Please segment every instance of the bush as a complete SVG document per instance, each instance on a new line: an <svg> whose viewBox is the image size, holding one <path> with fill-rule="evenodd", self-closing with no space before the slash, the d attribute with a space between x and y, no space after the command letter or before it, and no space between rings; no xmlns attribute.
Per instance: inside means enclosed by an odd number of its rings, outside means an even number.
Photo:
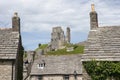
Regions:
<svg viewBox="0 0 120 80"><path fill-rule="evenodd" d="M105 61L99 61L91 60L93 61L83 62L83 64L85 69L90 76L91 76L92 80L106 80L108 78L114 78L116 80L120 80L120 75L119 77L120 73L120 62Z"/></svg>

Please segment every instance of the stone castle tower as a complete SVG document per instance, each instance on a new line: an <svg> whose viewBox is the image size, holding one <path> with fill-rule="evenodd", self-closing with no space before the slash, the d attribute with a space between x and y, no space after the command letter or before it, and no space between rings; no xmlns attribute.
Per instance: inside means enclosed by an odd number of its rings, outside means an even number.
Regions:
<svg viewBox="0 0 120 80"><path fill-rule="evenodd" d="M91 7L92 11L90 13L90 24L91 30L96 30L94 29L98 28L98 21L97 12L95 11L94 4L92 4Z"/></svg>
<svg viewBox="0 0 120 80"><path fill-rule="evenodd" d="M69 43L70 43L70 39L71 37L70 32L70 28L68 26L67 28L66 31L67 29L66 34L66 42Z"/></svg>
<svg viewBox="0 0 120 80"><path fill-rule="evenodd" d="M66 36L66 38L64 32L61 27L54 27L52 30L51 37L51 41L50 46L51 44L51 49L54 50L61 49L65 47L65 43L70 43L70 29L71 28L67 27Z"/></svg>

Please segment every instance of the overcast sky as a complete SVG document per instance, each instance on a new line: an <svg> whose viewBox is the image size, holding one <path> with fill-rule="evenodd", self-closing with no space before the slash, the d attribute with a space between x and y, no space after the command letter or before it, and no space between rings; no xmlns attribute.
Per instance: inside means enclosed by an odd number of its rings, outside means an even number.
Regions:
<svg viewBox="0 0 120 80"><path fill-rule="evenodd" d="M67 26L71 28L71 42L73 43L77 43L86 40L87 38L90 27L89 20L89 13L91 10L91 4L94 3L95 5L95 10L97 11L99 20L99 26L105 26L120 25L120 0L0 0L0 27L11 27L11 17L12 17L14 12L17 12L21 19L21 29L23 45L26 51L27 50L33 50L37 48L39 43L49 43L50 41L52 29L53 27L60 26L65 30Z"/></svg>

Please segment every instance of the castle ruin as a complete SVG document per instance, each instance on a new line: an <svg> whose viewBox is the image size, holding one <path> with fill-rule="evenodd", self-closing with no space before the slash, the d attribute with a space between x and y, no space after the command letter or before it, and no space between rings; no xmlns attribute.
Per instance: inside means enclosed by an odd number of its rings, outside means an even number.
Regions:
<svg viewBox="0 0 120 80"><path fill-rule="evenodd" d="M61 27L54 27L52 30L51 37L51 41L50 46L51 44L51 50L55 50L64 48L66 43L68 43L69 45L70 41L70 29L71 28L67 27L66 36L65 36L64 32Z"/></svg>

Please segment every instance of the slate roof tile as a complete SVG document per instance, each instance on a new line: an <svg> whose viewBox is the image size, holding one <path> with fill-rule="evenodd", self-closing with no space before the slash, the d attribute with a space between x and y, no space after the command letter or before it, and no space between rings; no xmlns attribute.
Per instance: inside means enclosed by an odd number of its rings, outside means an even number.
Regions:
<svg viewBox="0 0 120 80"><path fill-rule="evenodd" d="M81 60L81 55L64 55L62 56L42 56L38 59L34 61L32 68L31 75L44 75L49 74L47 75L51 74L49 75L54 74L74 74L74 70L75 72L76 70L77 74L82 74L81 66L82 67L81 61L80 58ZM43 63L42 61L44 60L45 64L45 67L42 69L38 68L38 66L36 65Z"/></svg>
<svg viewBox="0 0 120 80"><path fill-rule="evenodd" d="M16 58L16 54L18 49L19 37L19 32L13 32L12 29L0 29L0 59L15 59Z"/></svg>
<svg viewBox="0 0 120 80"><path fill-rule="evenodd" d="M87 42L85 46L85 55L84 53L82 58L85 59L93 59L91 58L97 59L108 60L106 59L111 60L115 60L120 61L120 26L107 26L103 27L100 27L95 30L91 30L89 33Z"/></svg>

